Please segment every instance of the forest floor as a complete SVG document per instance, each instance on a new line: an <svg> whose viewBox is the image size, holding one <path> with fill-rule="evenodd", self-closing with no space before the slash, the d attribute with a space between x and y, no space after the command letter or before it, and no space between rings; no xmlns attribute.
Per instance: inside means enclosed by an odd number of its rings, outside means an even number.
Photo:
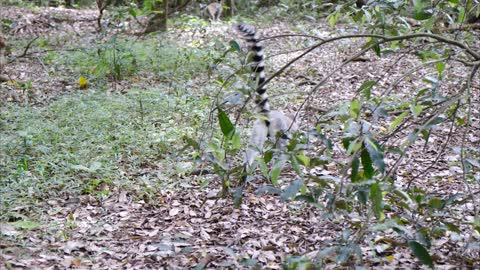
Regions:
<svg viewBox="0 0 480 270"><path fill-rule="evenodd" d="M11 48L5 72L11 80L0 85L0 167L1 187L0 240L0 269L57 269L62 268L93 269L227 269L254 268L280 269L288 257L299 255L314 259L320 251L349 238L343 217L332 214L324 207L295 202L284 202L277 195L255 195L255 189L265 183L259 175L248 185L240 208L233 208L232 197L220 198L220 179L210 170L198 170L205 164L202 154L185 146L187 137L202 138L219 87L216 73L228 74L229 66L211 66L219 52L210 53L235 37L230 23L220 22L209 24L194 19L184 23L175 21L168 32L144 37L135 34L139 27L134 20L120 25L106 16L105 33L96 32L96 11L55 8L35 8L1 7L0 18L9 28L3 31ZM315 92L308 107L302 109L302 127L306 130L313 127L319 115L354 97L359 86L366 80L375 78L388 65L392 74L400 74L419 61L407 57L397 63L395 58L378 58L371 52L364 58L343 68ZM362 42L349 40L327 45L296 63L272 83L274 105L295 112L321 77L358 50ZM446 149L439 162L433 163L442 146L430 142L422 151L412 152L397 170L396 181L402 186L411 181L432 193L448 197L465 190L455 149ZM423 268L402 241L385 243L383 251L376 244L360 243L365 259L352 256L351 262L363 259L365 268ZM434 241L430 250L437 266L442 269L457 269L465 264L459 255L467 240L459 234L446 235L447 240ZM267 60L272 73L299 54L291 49L306 46L313 43L291 37L278 42L271 40L266 42L267 52L274 58ZM284 21L263 27L266 36L296 32L306 28L313 29L318 36L327 37L336 34L324 23L291 25ZM338 175L338 166L331 164L308 173L334 177ZM449 136L449 127L445 126L430 137L431 142L442 141ZM465 208L452 210L467 221L475 215L471 204ZM334 269L336 252L322 258L324 269ZM285 187L294 176L288 169L282 172L280 186ZM409 95L410 84L396 87L399 99ZM478 249L476 253L463 255L473 259L472 267L480 267ZM479 134L466 138L472 147L480 143ZM335 32L355 31L345 26ZM478 119L473 124L480 129ZM461 140L459 135L450 140ZM431 164L430 171L422 173Z"/></svg>

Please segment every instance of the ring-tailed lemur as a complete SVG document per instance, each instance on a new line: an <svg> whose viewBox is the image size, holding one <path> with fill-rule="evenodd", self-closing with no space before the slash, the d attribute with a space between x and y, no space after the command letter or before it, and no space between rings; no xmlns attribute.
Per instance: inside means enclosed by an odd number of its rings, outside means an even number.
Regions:
<svg viewBox="0 0 480 270"><path fill-rule="evenodd" d="M212 21L220 20L220 17L222 13L223 9L223 0L219 1L221 2L213 2L207 5L201 4L200 5L200 10L208 15Z"/></svg>
<svg viewBox="0 0 480 270"><path fill-rule="evenodd" d="M264 84L266 77L264 70L264 49L259 37L254 28L242 22L235 27L242 37L246 42L251 55L251 61L252 79L257 82L256 89L256 97L255 101L258 113L263 119L257 119L254 124L248 148L246 152L245 169L249 172L254 160L263 149L263 145L267 139L277 140L277 147L284 147L288 139L288 135L290 131L295 131L298 127L294 120L294 115L290 114L284 114L283 112L270 109L266 92L267 88ZM278 132L281 132L280 136L276 138Z"/></svg>

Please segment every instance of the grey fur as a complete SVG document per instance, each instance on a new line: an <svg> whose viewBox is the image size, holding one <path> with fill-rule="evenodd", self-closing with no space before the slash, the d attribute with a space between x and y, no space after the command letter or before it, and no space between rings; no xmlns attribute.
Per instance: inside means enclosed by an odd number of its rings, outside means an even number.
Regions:
<svg viewBox="0 0 480 270"><path fill-rule="evenodd" d="M207 5L200 4L200 8L203 13L209 16L212 21L220 20L221 15L223 11L223 1L219 2L213 2Z"/></svg>
<svg viewBox="0 0 480 270"><path fill-rule="evenodd" d="M254 28L243 23L236 25L237 31L241 34L242 38L247 41L247 45L250 52L253 55L251 65L253 75L251 79L257 81L256 96L257 111L262 117L269 120L259 119L254 122L253 128L248 148L246 152L245 165L247 171L250 171L253 163L255 159L263 149L265 141L269 139L276 141L276 147L281 148L285 147L288 141L290 131L294 131L298 129L297 125L294 121L294 115L288 114L275 110L270 110L268 99L266 92L266 85L264 85L266 78L264 71L264 63L263 46ZM278 132L282 133L277 139Z"/></svg>

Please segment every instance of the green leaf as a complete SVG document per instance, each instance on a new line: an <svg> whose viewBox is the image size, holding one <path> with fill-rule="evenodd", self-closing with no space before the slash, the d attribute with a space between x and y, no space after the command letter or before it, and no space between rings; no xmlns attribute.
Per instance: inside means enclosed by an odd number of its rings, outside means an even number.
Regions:
<svg viewBox="0 0 480 270"><path fill-rule="evenodd" d="M333 28L337 22L339 18L340 12L338 11L336 11L334 12L328 16L328 18L330 26L331 27Z"/></svg>
<svg viewBox="0 0 480 270"><path fill-rule="evenodd" d="M395 194L405 200L409 203L413 202L412 201L412 200L408 193L399 189L395 189L394 191L394 195Z"/></svg>
<svg viewBox="0 0 480 270"><path fill-rule="evenodd" d="M412 113L415 117L418 117L422 111L423 109L421 105L416 105L412 103L410 106L410 109Z"/></svg>
<svg viewBox="0 0 480 270"><path fill-rule="evenodd" d="M424 12L423 11L419 12L415 12L412 17L416 20L426 20L430 18L431 18L432 14L428 12Z"/></svg>
<svg viewBox="0 0 480 270"><path fill-rule="evenodd" d="M382 203L383 199L382 191L378 182L377 182L370 187L370 199L372 203L372 205L373 211L376 217L379 221L383 221L385 219L385 215L383 211L383 207Z"/></svg>
<svg viewBox="0 0 480 270"><path fill-rule="evenodd" d="M280 175L282 169L285 163L285 160L281 159L277 161L277 162L273 167L270 173L270 179L273 185L278 185L278 179Z"/></svg>
<svg viewBox="0 0 480 270"><path fill-rule="evenodd" d="M240 136L239 132L235 132L233 135L231 140L233 148L236 150L239 150L241 146L241 143Z"/></svg>
<svg viewBox="0 0 480 270"><path fill-rule="evenodd" d="M295 156L296 158L299 162L301 164L306 167L308 167L310 163L310 158L301 153Z"/></svg>
<svg viewBox="0 0 480 270"><path fill-rule="evenodd" d="M404 119L408 114L409 113L408 111L404 111L404 112L394 119L394 120L390 125L388 129L389 132L393 131Z"/></svg>
<svg viewBox="0 0 480 270"><path fill-rule="evenodd" d="M372 48L376 55L380 57L381 55L381 51L380 46L379 44L375 44L377 45L373 46L373 48Z"/></svg>
<svg viewBox="0 0 480 270"><path fill-rule="evenodd" d="M359 190L357 194L357 196L358 200L363 204L366 204L368 199L368 193L364 190Z"/></svg>
<svg viewBox="0 0 480 270"><path fill-rule="evenodd" d="M358 100L352 100L350 103L349 109L349 113L351 117L356 118L358 116L359 112L359 104Z"/></svg>
<svg viewBox="0 0 480 270"><path fill-rule="evenodd" d="M352 251L349 246L343 246L345 247L341 247L338 255L336 258L336 263L340 265L344 264L350 257L352 255Z"/></svg>
<svg viewBox="0 0 480 270"><path fill-rule="evenodd" d="M294 200L297 201L302 201L310 203L315 203L316 201L314 197L310 194L306 194L308 195L302 195L296 196Z"/></svg>
<svg viewBox="0 0 480 270"><path fill-rule="evenodd" d="M256 114L258 115L253 115L253 118L256 119L269 121L270 120L267 116Z"/></svg>
<svg viewBox="0 0 480 270"><path fill-rule="evenodd" d="M359 87L358 92L363 92L367 100L369 100L371 97L371 91L372 87L376 84L376 81L368 81L364 83Z"/></svg>
<svg viewBox="0 0 480 270"><path fill-rule="evenodd" d="M210 179L207 179L205 180L200 183L200 188L204 188L205 187L210 183Z"/></svg>
<svg viewBox="0 0 480 270"><path fill-rule="evenodd" d="M131 16L135 18L137 17L137 10L133 8L132 7L129 11L130 16Z"/></svg>
<svg viewBox="0 0 480 270"><path fill-rule="evenodd" d="M399 219L397 218L391 218L393 219L389 219L382 223L377 224L372 226L371 229L373 232L380 231L386 231L391 229L396 228L402 229L402 226L398 225L399 221Z"/></svg>
<svg viewBox="0 0 480 270"><path fill-rule="evenodd" d="M433 27L435 23L437 20L436 16L431 16L424 24L423 28L430 31Z"/></svg>
<svg viewBox="0 0 480 270"><path fill-rule="evenodd" d="M262 195L266 194L279 195L281 194L281 190L280 188L269 185L264 185L255 190L255 195Z"/></svg>
<svg viewBox="0 0 480 270"><path fill-rule="evenodd" d="M464 22L465 20L465 8L463 6L459 6L458 9L459 9L458 18L458 23L460 23L460 24Z"/></svg>
<svg viewBox="0 0 480 270"><path fill-rule="evenodd" d="M357 138L355 141L349 144L348 149L345 150L347 150L347 154L349 154L349 155L354 152L358 151L362 146L362 142L357 140Z"/></svg>
<svg viewBox="0 0 480 270"><path fill-rule="evenodd" d="M343 146L346 150L349 148L351 142L354 141L355 138L351 137L345 137L347 138L342 138L342 142Z"/></svg>
<svg viewBox="0 0 480 270"><path fill-rule="evenodd" d="M423 129L422 128L421 133L425 141L425 145L426 144L428 143L431 132L431 129Z"/></svg>
<svg viewBox="0 0 480 270"><path fill-rule="evenodd" d="M433 268L433 262L431 257L426 249L419 243L415 241L411 240L407 242L414 255L419 259L421 263L430 267Z"/></svg>
<svg viewBox="0 0 480 270"><path fill-rule="evenodd" d="M198 149L200 148L200 144L195 140L185 135L182 138L182 139L186 144L186 145L185 150L186 148L186 147L190 147L190 146L194 148L194 149Z"/></svg>
<svg viewBox="0 0 480 270"><path fill-rule="evenodd" d="M459 234L461 234L461 230L455 225L453 223L442 221L448 229L449 230L455 232Z"/></svg>
<svg viewBox="0 0 480 270"><path fill-rule="evenodd" d="M265 152L264 155L264 162L267 163L271 161L273 157L273 151L271 150L269 150Z"/></svg>
<svg viewBox="0 0 480 270"><path fill-rule="evenodd" d="M428 249L431 247L431 239L428 232L433 233L432 230L425 228L427 227L422 227L417 229L416 238L420 244L421 244Z"/></svg>
<svg viewBox="0 0 480 270"><path fill-rule="evenodd" d="M305 183L301 180L296 180L291 183L291 184L287 186L280 196L282 200L286 201L288 200L297 194L300 189L304 184Z"/></svg>
<svg viewBox="0 0 480 270"><path fill-rule="evenodd" d="M444 201L438 198L434 197L429 200L428 205L429 207L440 210L445 206Z"/></svg>
<svg viewBox="0 0 480 270"><path fill-rule="evenodd" d="M224 135L225 136L230 136L232 132L234 129L234 127L227 114L223 111L219 110L218 116L219 122L222 132Z"/></svg>
<svg viewBox="0 0 480 270"><path fill-rule="evenodd" d="M353 183L358 181L359 179L359 174L358 176L359 169L359 165L360 163L358 158L354 158L352 161L351 170L351 182Z"/></svg>
<svg viewBox="0 0 480 270"><path fill-rule="evenodd" d="M455 119L458 124L459 125L461 126L466 124L467 122L465 118L463 117L455 117Z"/></svg>
<svg viewBox="0 0 480 270"><path fill-rule="evenodd" d="M230 46L230 50L233 51L237 51L237 52L241 51L241 48L239 43L235 40L231 40L229 44Z"/></svg>
<svg viewBox="0 0 480 270"><path fill-rule="evenodd" d="M421 0L419 1L413 1L414 3L414 13L412 17L417 20L424 20L428 19L433 15L433 11L431 9L427 9L425 6L425 1Z"/></svg>
<svg viewBox="0 0 480 270"><path fill-rule="evenodd" d="M367 150L364 144L361 153L361 162L363 166L364 170L364 174L366 179L372 179L372 178L374 174L374 169L372 165L372 161L368 151Z"/></svg>
<svg viewBox="0 0 480 270"><path fill-rule="evenodd" d="M269 178L269 175L267 166L264 160L262 159L258 159L257 157L257 162L260 169L260 170L265 177L268 178Z"/></svg>
<svg viewBox="0 0 480 270"><path fill-rule="evenodd" d="M445 121L446 119L442 117L436 117L436 118L430 121L425 127L427 129L429 129L435 126L436 125L441 123Z"/></svg>
<svg viewBox="0 0 480 270"><path fill-rule="evenodd" d="M460 0L448 0L449 5L452 7L454 7L458 5L459 3L460 5Z"/></svg>
<svg viewBox="0 0 480 270"><path fill-rule="evenodd" d="M368 135L364 140L365 144L365 146L369 154L378 170L382 173L386 172L385 171L384 157L383 150L378 142Z"/></svg>
<svg viewBox="0 0 480 270"><path fill-rule="evenodd" d="M300 167L299 161L295 156L291 156L290 159L292 168L293 168L297 175L301 176L303 173Z"/></svg>
<svg viewBox="0 0 480 270"><path fill-rule="evenodd" d="M444 71L445 67L445 63L441 62L439 62L436 64L436 68L439 73L442 73Z"/></svg>

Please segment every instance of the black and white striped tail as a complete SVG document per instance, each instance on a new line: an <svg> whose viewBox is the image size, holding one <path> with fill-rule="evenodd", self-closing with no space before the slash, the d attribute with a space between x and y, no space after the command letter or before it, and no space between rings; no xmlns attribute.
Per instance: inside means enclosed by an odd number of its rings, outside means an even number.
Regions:
<svg viewBox="0 0 480 270"><path fill-rule="evenodd" d="M254 75L252 78L253 80L257 81L256 96L255 102L257 106L258 113L265 115L267 115L270 110L268 102L268 97L266 93L266 86L262 84L264 84L266 77L264 70L264 52L262 43L259 39L258 35L253 27L244 23L236 25L236 30L241 34L243 38L246 42L249 50L252 55L251 59L251 68ZM268 126L268 121L266 121L266 122Z"/></svg>

